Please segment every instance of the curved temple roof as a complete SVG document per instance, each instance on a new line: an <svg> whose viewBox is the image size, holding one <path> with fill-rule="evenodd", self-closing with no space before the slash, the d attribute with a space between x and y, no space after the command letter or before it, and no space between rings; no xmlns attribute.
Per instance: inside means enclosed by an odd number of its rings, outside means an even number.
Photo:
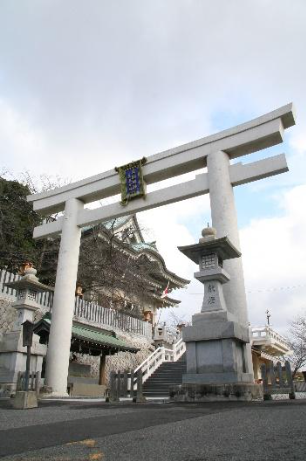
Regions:
<svg viewBox="0 0 306 461"><path fill-rule="evenodd" d="M85 341L90 344L96 349L101 349L101 347L106 347L113 350L122 351L137 352L139 349L132 346L116 337L115 333L110 333L98 328L87 325L82 324L74 321L72 327L72 339L75 338ZM38 333L44 330L49 332L51 324L51 318L44 316L40 321L35 324L34 328L34 332Z"/></svg>

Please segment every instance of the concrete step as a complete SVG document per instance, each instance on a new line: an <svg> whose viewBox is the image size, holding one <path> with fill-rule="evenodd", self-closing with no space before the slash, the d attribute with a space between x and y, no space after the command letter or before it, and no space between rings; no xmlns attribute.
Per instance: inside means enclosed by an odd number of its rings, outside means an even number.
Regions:
<svg viewBox="0 0 306 461"><path fill-rule="evenodd" d="M152 379L145 382L144 385L146 385L146 383L153 383L160 384L164 382L175 382L180 381L182 380L182 376L175 376L177 377L161 378L157 377Z"/></svg>
<svg viewBox="0 0 306 461"><path fill-rule="evenodd" d="M150 377L143 385L143 389L144 395L148 397L159 396L168 396L170 386L178 385L182 383L182 377L186 372L186 360L183 356L179 361L175 362L166 362L161 365Z"/></svg>

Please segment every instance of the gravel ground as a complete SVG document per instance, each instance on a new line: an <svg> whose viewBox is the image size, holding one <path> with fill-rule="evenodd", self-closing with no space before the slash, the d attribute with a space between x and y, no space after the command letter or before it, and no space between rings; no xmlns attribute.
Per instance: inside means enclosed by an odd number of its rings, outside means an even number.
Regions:
<svg viewBox="0 0 306 461"><path fill-rule="evenodd" d="M8 399L0 408L0 430L19 428L26 426L48 424L58 422L91 418L96 417L100 417L102 413L105 417L107 416L132 412L133 408L114 408L108 409L104 403L103 407L100 403L96 405L91 402L88 403L83 401L69 402L44 402L40 407L28 410L17 410L11 408L11 403Z"/></svg>
<svg viewBox="0 0 306 461"><path fill-rule="evenodd" d="M129 461L220 461L275 461L290 460L304 461L306 457L306 400L284 401L277 401L246 403L206 404L153 404L147 405L119 404L108 407L104 404L66 403L59 403L46 404L37 411L25 411L22 417L31 421L21 429L0 430L0 451L3 461L35 461L39 460L76 461L90 460ZM19 411L0 407L0 422L4 413L8 419L18 419ZM50 420L39 424L44 415Z"/></svg>

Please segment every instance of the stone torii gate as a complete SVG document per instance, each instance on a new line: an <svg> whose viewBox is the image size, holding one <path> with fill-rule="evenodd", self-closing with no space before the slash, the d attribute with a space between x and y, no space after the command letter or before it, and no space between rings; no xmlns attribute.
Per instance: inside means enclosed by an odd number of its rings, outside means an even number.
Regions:
<svg viewBox="0 0 306 461"><path fill-rule="evenodd" d="M56 279L48 353L46 383L53 388L53 395L62 396L67 395L67 382L75 289L77 276L81 230L83 226L92 225L121 216L142 211L209 193L210 199L212 226L217 229L218 238L226 235L239 250L239 236L233 191L233 187L288 171L285 155L281 154L248 164L238 163L231 165L230 160L282 143L284 130L295 124L292 104L289 104L248 122L201 139L148 157L143 169L144 180L147 185L207 167L207 173L196 175L195 179L148 193L146 197L131 201L125 206L118 202L95 209L84 209L84 205L120 193L121 186L119 176L114 169L68 185L46 192L29 196L28 201L33 202L34 210L44 215L64 211L64 215L54 222L42 225L34 229L34 239L61 234L61 239ZM230 282L224 287L224 295L228 311L236 318L239 323L247 328L248 322L246 299L241 258L227 261L225 267L231 278ZM248 369L252 370L250 351L245 359L248 363Z"/></svg>

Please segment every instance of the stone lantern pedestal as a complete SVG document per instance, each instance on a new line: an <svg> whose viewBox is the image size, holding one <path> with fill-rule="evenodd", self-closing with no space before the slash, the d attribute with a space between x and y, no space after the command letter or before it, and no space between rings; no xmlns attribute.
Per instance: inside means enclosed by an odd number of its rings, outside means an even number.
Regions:
<svg viewBox="0 0 306 461"><path fill-rule="evenodd" d="M204 284L204 297L201 312L192 316L192 326L185 327L183 331L183 339L186 343L187 372L183 377L182 385L171 390L171 397L177 401L250 400L254 395L258 395L258 389L254 383L253 372L249 367L247 345L250 341L249 328L231 313L227 309L223 293L223 285L229 281L230 277L223 267L223 261L234 258L238 258L242 255L226 237L217 239L215 230L209 227L203 231L203 236L197 244L182 247L178 249L193 261L199 265L199 271L194 274L195 278Z"/></svg>
<svg viewBox="0 0 306 461"><path fill-rule="evenodd" d="M17 299L12 306L17 312L17 317L12 330L3 335L2 341L0 343L0 391L5 394L10 394L16 391L16 386L19 372L24 372L26 368L27 349L23 344L22 324L26 321L33 322L35 313L39 308L37 301L39 293L45 291L53 291L53 289L39 282L34 268L30 267L25 270L25 274L20 280L6 284L9 287L17 290ZM31 351L30 372L41 372L43 358L46 354L47 346L39 343L39 336L34 333Z"/></svg>

